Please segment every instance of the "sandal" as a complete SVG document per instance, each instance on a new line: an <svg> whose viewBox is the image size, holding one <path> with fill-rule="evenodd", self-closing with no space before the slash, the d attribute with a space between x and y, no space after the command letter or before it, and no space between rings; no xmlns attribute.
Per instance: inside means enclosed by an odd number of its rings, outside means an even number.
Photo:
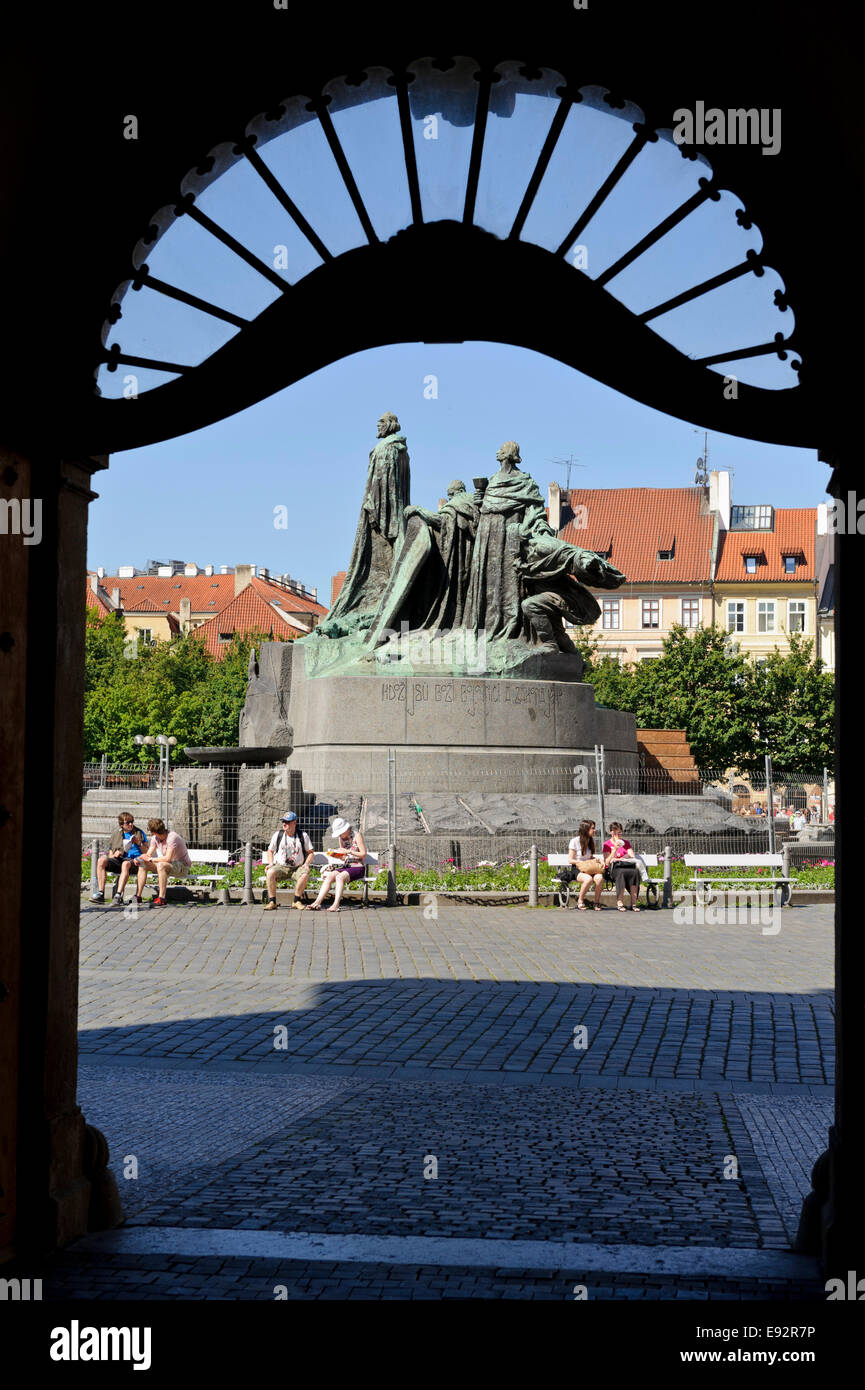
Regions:
<svg viewBox="0 0 865 1390"><path fill-rule="evenodd" d="M577 902L577 909L586 912L587 908L584 902Z"/></svg>
<svg viewBox="0 0 865 1390"><path fill-rule="evenodd" d="M312 903L314 904L310 904L306 910L310 911L314 911L321 910L321 905L316 903Z"/></svg>
<svg viewBox="0 0 865 1390"><path fill-rule="evenodd" d="M635 905L632 907L632 911L636 912L640 912L641 910L640 906Z"/></svg>
<svg viewBox="0 0 865 1390"><path fill-rule="evenodd" d="M624 906L624 905L617 905L617 910L623 912L627 911L626 910Z"/></svg>
<svg viewBox="0 0 865 1390"><path fill-rule="evenodd" d="M594 911L596 912L600 912L603 910L601 906L602 905L595 905L594 907Z"/></svg>
<svg viewBox="0 0 865 1390"><path fill-rule="evenodd" d="M339 913L341 910L339 906L332 906L325 910L331 912Z"/></svg>

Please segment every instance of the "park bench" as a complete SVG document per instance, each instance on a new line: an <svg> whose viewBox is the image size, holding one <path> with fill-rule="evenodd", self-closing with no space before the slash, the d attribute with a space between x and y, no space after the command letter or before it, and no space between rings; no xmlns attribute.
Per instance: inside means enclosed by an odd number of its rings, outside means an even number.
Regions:
<svg viewBox="0 0 865 1390"><path fill-rule="evenodd" d="M721 891L749 889L755 891L771 887L776 905L783 906L789 903L792 890L791 885L799 881L782 872L762 876L735 874L729 875L713 872L719 868L762 868L782 870L784 862L782 854L743 854L739 855L709 854L702 855L686 854L683 859L687 868L710 870L692 877L697 904L706 905L714 900L713 885L724 885Z"/></svg>
<svg viewBox="0 0 865 1390"><path fill-rule="evenodd" d="M575 880L569 883L562 883L559 890L559 906L567 909L572 893L578 898L580 885ZM656 907L658 902L658 880L647 879L643 881L646 889L646 905ZM569 854L548 854L547 859L548 864L555 868L566 866L570 863ZM648 868L657 867L659 860L658 855L642 853L640 857Z"/></svg>
<svg viewBox="0 0 865 1390"><path fill-rule="evenodd" d="M232 856L228 850L200 849L188 849L189 857L193 865L199 864L214 865L227 865ZM210 892L217 882L224 884L226 879L226 875L217 873L190 873L184 882L210 884Z"/></svg>
<svg viewBox="0 0 865 1390"><path fill-rule="evenodd" d="M364 861L367 871L361 881L363 885L362 903L365 908L369 905L369 888L376 880L380 867L380 854L368 852ZM313 857L311 874L307 887L311 887L314 875L317 869L316 882L320 884L322 870L331 867L335 867L339 861L330 857L327 852L316 852Z"/></svg>

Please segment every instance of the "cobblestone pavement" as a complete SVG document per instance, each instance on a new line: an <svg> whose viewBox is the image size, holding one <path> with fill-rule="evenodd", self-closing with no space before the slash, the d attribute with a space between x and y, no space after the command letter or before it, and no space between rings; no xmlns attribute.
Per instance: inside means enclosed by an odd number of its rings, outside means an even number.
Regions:
<svg viewBox="0 0 865 1390"><path fill-rule="evenodd" d="M312 1262L213 1257L115 1256L76 1255L65 1251L44 1269L44 1301L87 1300L301 1300L379 1300L504 1299L570 1301L576 1299L660 1300L681 1299L708 1301L726 1300L819 1301L825 1297L822 1283L816 1280L695 1278L595 1272L575 1267L563 1270L503 1269L450 1266L410 1266L316 1261Z"/></svg>
<svg viewBox="0 0 865 1390"><path fill-rule="evenodd" d="M684 928L669 913L591 914L446 906L430 921L420 908L349 910L333 917L243 908L168 908L129 918L110 908L82 912L81 1103L87 1118L104 1129L131 1224L186 1232L202 1229L574 1241L619 1246L786 1250L832 1113L832 913L825 907L788 909L774 938L749 925ZM573 1284L590 1284L590 1298L816 1297L815 1285L793 1278L694 1278L636 1271L597 1272L374 1265L284 1260L281 1279L291 1298L573 1297ZM66 1252L53 1269L53 1296L123 1297L128 1289L158 1297L272 1298L275 1274L264 1261L185 1257L179 1253L128 1257ZM139 1177L123 1178L123 1159L135 1155ZM439 1175L423 1176L434 1156Z"/></svg>
<svg viewBox="0 0 865 1390"><path fill-rule="evenodd" d="M756 1157L773 1192L775 1202L790 1241L795 1239L800 1215L802 1195L810 1190L810 1175L815 1159L826 1145L826 1136L834 1118L834 1104L831 1098L823 1100L787 1097L781 1107L770 1097L751 1094L734 1097L744 1124L748 1130Z"/></svg>
<svg viewBox="0 0 865 1390"><path fill-rule="evenodd" d="M81 917L81 967L161 974L165 972L317 981L437 979L443 981L581 983L636 987L810 993L833 989L832 907L822 905L782 909L778 935L763 935L760 924L688 925L674 923L672 911L579 913L575 910L457 906L442 899L435 918L426 918L421 907L349 907L337 914L297 912L288 908L181 906L141 910L135 919L112 907L84 907Z"/></svg>

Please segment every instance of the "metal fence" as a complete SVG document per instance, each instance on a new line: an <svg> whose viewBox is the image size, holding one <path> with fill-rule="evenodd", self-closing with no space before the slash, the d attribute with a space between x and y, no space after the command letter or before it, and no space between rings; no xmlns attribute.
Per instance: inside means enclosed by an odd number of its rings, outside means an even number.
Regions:
<svg viewBox="0 0 865 1390"><path fill-rule="evenodd" d="M542 856L565 851L583 819L593 819L605 839L613 819L621 823L626 837L644 853L661 853L668 845L676 858L690 852L742 854L787 850L791 867L834 859L834 782L825 771L785 773L769 769L770 778L684 769L610 765L600 749L575 760L566 768L545 766L546 754L527 759L525 767L487 765L474 771L464 790L435 791L419 784L416 761L407 749L382 749L375 790L334 788L314 795L303 787L301 774L284 763L265 766L174 766L166 786L160 787L156 766L86 767L82 838L86 848L97 838L103 846L117 824L117 812L129 809L141 825L157 813L195 849L225 849L240 861L247 843L252 845L254 863L260 860L286 809L294 811L316 850L332 843L331 826L338 815L362 831L369 850L383 854L393 844L399 865L412 868L467 867L526 862L533 843ZM770 797L776 816L769 817Z"/></svg>

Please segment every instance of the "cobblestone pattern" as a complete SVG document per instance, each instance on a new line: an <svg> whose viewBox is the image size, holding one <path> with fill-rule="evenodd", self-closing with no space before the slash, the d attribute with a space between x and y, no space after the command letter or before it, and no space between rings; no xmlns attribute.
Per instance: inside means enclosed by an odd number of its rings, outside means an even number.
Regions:
<svg viewBox="0 0 865 1390"><path fill-rule="evenodd" d="M652 1078L734 1083L749 1082L826 1085L833 1078L834 1026L831 999L826 995L696 992L583 985L480 985L442 981L402 981L300 985L275 980L185 976L181 979L88 971L81 977L80 1012L82 1053L190 1058L201 1063L216 1059L279 1064L292 1059L324 1065L378 1065L453 1068L466 1072L505 1071L599 1078ZM583 1024L587 1031L585 1048L575 1048L574 1029ZM285 1027L284 1047L274 1048L274 1028Z"/></svg>
<svg viewBox="0 0 865 1390"><path fill-rule="evenodd" d="M784 1226L791 1243L796 1237L803 1198L811 1189L810 1174L815 1160L827 1146L828 1131L834 1120L834 1104L832 1100L786 1098L781 1108L769 1097L736 1094L733 1098L748 1130L755 1154L771 1189Z"/></svg>
<svg viewBox="0 0 865 1390"><path fill-rule="evenodd" d="M252 1133L268 1134L338 1100L365 1083L331 1078L260 1078L199 1071L135 1070L81 1063L79 1070L78 1100L85 1115L96 1116L110 1147L110 1167L116 1177L127 1219L194 1173L196 1181L216 1181L221 1163L248 1149ZM133 1177L128 1157L135 1157L138 1173Z"/></svg>
<svg viewBox="0 0 865 1390"><path fill-rule="evenodd" d="M66 1252L44 1269L44 1301L80 1300L275 1300L276 1286L284 1286L288 1300L378 1300L502 1299L574 1301L576 1286L585 1286L587 1300L771 1300L825 1302L825 1290L816 1282L758 1279L734 1279L588 1273L577 1268L559 1271L480 1269L476 1267L391 1266L357 1263L309 1263L274 1260L210 1257L101 1256L97 1258Z"/></svg>
<svg viewBox="0 0 865 1390"><path fill-rule="evenodd" d="M148 1225L374 1234L550 1239L657 1245L788 1246L780 1220L762 1226L749 1195L752 1182L765 1187L757 1161L739 1149L739 1178L724 1179L725 1157L732 1152L729 1130L718 1097L649 1093L635 1106L614 1092L578 1093L544 1087L505 1088L437 1082L377 1082L344 1096L337 1107L301 1118L289 1128L257 1139L244 1153L224 1162L213 1177L194 1171L141 1214ZM423 1178L431 1154L438 1161L437 1178Z"/></svg>
<svg viewBox="0 0 865 1390"><path fill-rule="evenodd" d="M84 907L81 917L81 966L141 971L151 976L167 971L331 981L434 978L444 980L567 982L702 990L708 978L718 990L762 990L769 993L814 992L833 989L833 907L821 905L784 909L778 936L763 936L759 924L687 925L674 923L672 910L621 914L612 909L600 914L553 910L459 906L440 899L436 919L425 918L423 908L350 907L339 914L262 911L262 907L181 906L142 910L134 919L111 907Z"/></svg>

